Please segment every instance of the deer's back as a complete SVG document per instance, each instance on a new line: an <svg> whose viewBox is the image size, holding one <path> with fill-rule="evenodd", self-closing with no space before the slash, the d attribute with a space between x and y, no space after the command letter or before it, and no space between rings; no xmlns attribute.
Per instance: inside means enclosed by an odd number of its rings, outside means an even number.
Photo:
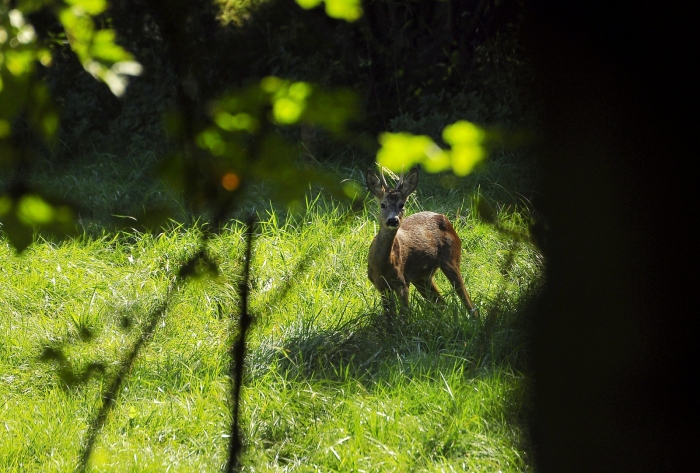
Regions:
<svg viewBox="0 0 700 473"><path fill-rule="evenodd" d="M404 219L398 232L397 237L406 242L412 246L423 247L433 247L438 248L447 245L453 245L459 239L452 225L446 216L434 212L424 211L409 216Z"/></svg>
<svg viewBox="0 0 700 473"><path fill-rule="evenodd" d="M406 217L403 221L396 236L400 253L404 260L404 272L408 280L422 279L428 271L432 274L439 266L441 262L454 260L459 257L461 250L461 242L451 223L444 215L432 212L422 212Z"/></svg>

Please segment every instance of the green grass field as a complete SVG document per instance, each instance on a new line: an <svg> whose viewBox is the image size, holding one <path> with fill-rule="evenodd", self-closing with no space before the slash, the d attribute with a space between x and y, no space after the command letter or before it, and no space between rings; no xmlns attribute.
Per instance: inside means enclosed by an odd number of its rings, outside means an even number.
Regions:
<svg viewBox="0 0 700 473"><path fill-rule="evenodd" d="M520 472L532 470L525 422L528 412L526 306L542 281L542 258L531 244L512 235L527 232L527 211L503 207L497 209L500 229L475 217L467 190L431 192L439 187L424 184L408 213L424 209L447 213L463 241L462 271L470 293L481 310L481 320L469 319L442 275L436 279L449 304L436 308L412 293L412 312L389 324L380 312L379 297L366 277L366 255L376 228L374 202L367 198L365 211L356 211L318 194L309 197L303 210L292 215L273 209L260 211L253 252L251 310L255 318L250 334L243 393L244 471L449 471ZM149 317L167 303L128 374L102 430L98 433L90 465L94 472L166 472L220 471L226 460L230 422L229 348L235 334L238 305L237 287L244 244L244 224L234 221L208 243L208 252L219 265L220 275L176 282L177 267L199 249L202 225L175 225L155 235L134 232L94 233L66 242L38 241L20 256L2 239L0 246L0 472L62 472L75 470L87 430L102 404L101 398L131 346L148 330Z"/></svg>

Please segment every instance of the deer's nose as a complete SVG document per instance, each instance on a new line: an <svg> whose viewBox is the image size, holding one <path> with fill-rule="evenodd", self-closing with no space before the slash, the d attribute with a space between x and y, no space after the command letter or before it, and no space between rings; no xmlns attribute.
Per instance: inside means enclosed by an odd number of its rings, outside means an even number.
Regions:
<svg viewBox="0 0 700 473"><path fill-rule="evenodd" d="M392 217L388 218L386 223L388 227L398 227L399 225L399 221L398 217Z"/></svg>

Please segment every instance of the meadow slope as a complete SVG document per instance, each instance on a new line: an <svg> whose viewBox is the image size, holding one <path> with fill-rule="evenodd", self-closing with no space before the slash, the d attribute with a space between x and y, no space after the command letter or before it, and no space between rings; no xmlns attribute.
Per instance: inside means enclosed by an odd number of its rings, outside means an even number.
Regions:
<svg viewBox="0 0 700 473"><path fill-rule="evenodd" d="M408 213L426 209L448 213L463 241L462 271L468 288L481 310L481 320L470 319L441 274L436 281L449 302L437 308L412 293L412 312L388 324L379 307L379 297L366 278L366 253L376 229L372 200L359 212L316 193L299 213L289 214L273 209L259 211L252 269L252 309L255 319L249 340L242 410L246 449L243 461L246 471L532 471L525 421L528 410L526 306L541 282L543 267L540 255L526 239L527 215L521 210L497 208L498 226L477 219L472 200L457 192L412 200ZM0 244L0 422L0 471L74 471L85 436L102 403L101 398L129 349L144 333L148 334L97 439L90 464L97 471L219 471L224 463L230 427L228 349L236 332L237 290L244 240L244 224L234 221L208 242L207 250L219 267L219 276L176 281L176 268L199 248L203 225L175 225L154 235L132 231L86 236L65 242L38 241L20 256L3 240Z"/></svg>

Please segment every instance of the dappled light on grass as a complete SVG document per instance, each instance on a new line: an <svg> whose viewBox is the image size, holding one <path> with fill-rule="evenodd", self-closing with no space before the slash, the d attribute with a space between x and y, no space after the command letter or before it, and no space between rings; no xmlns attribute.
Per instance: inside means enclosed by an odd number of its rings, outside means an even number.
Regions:
<svg viewBox="0 0 700 473"><path fill-rule="evenodd" d="M323 469L352 470L405 470L444 466L464 470L528 471L527 437L523 430L527 384L523 368L522 340L524 316L522 304L536 293L538 263L528 264L537 253L526 247L513 252L512 264L507 271L480 265L508 239L487 225L478 224L481 244L475 246L464 226L457 227L473 254L467 253L468 276L485 316L483 321L468 319L454 299L443 309L419 300L412 301L414 312L389 322L380 312L376 295L367 283L359 285L343 276L348 266L362 280L366 279L365 256L355 262L338 254L348 245L328 236L339 225L333 216L325 218L330 229L315 223L315 213L301 218L316 233L311 242L304 227L285 224L275 219L261 226L259 265L280 275L263 279L272 283L295 274L282 269L302 257L311 245L321 245L322 260L315 257L305 264L311 274L298 278L298 286L285 297L285 304L270 305L263 293L258 302L275 316L259 317L253 349L248 359L250 368L245 410L252 444L245 457L247 464L273 467L281 462L291 470L321 464ZM366 252L372 229L362 229L358 251ZM504 279L500 274L521 274L527 281ZM345 287L356 292L361 304L346 295ZM339 264L330 274L323 270L324 263ZM297 249L292 242L304 242Z"/></svg>
<svg viewBox="0 0 700 473"><path fill-rule="evenodd" d="M522 424L528 383L523 368L523 307L535 289L542 269L535 250L525 242L510 244L507 235L474 218L460 201L438 201L463 217L453 219L464 244L463 273L484 315L484 321L467 318L456 299L448 297L446 307L436 307L415 296L411 312L389 323L380 310L378 296L366 278L366 255L373 233L371 216L318 195L305 201L299 214L286 214L272 208L260 212L251 270L251 311L253 317L242 397L242 431L248 447L241 464L258 469L318 470L434 469L528 471L528 447ZM90 418L125 349L147 329L148 315L160 305L182 261L199 250L200 227L178 227L159 234L123 233L116 237L86 238L60 244L41 242L17 257L6 243L0 250L7 264L0 273L0 303L8 312L0 321L0 363L6 367L0 393L7 405L9 431L0 443L0 467L17 460L33 466L57 461L61 468L73 468L87 420L65 430L60 418ZM198 258L191 269L197 276L181 286L138 354L96 442L90 464L108 471L159 471L176 464L180 470L219 470L225 461L231 426L228 407L230 343L237 332L230 325L239 305L237 288L243 257L245 225L234 221L210 240L206 259ZM502 222L519 229L524 220L498 215ZM35 439L32 447L13 441L30 435ZM443 290L448 282L438 277L437 283ZM215 277L209 268L219 267Z"/></svg>
<svg viewBox="0 0 700 473"><path fill-rule="evenodd" d="M524 375L506 364L496 363L490 354L490 344L479 343L484 328L454 317L450 323L433 310L424 312L425 318L396 321L393 331L380 330L380 321L364 315L328 329L314 330L302 323L291 326L287 344L270 347L271 358L253 368L246 400L248 429L254 446L247 455L251 463L273 465L279 458L292 467L313 464L336 470L403 471L449 465L461 471L498 468L502 471L527 471L527 458L523 450L528 442L520 424L524 418L527 384Z"/></svg>

